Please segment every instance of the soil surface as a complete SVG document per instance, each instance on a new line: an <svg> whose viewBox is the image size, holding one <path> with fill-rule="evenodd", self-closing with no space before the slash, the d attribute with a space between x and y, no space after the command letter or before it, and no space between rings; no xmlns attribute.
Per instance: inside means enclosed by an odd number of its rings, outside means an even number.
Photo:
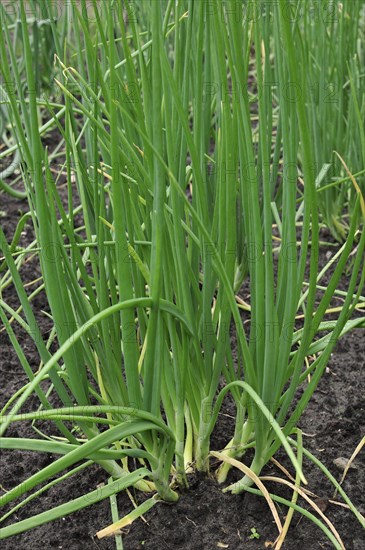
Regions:
<svg viewBox="0 0 365 550"><path fill-rule="evenodd" d="M153 550L211 550L218 548L257 550L268 548L277 536L277 530L271 513L266 503L261 497L246 493L236 496L224 493L214 479L214 471L217 465L212 459L211 476L193 475L189 477L190 488L183 492L177 504L157 503L145 517L134 522L130 529L123 532L123 549L128 550L147 548ZM338 481L342 477L344 463L349 459L365 432L365 416L364 403L365 329L358 329L342 338L336 347L327 369L299 425L303 431L305 446L329 468ZM70 550L115 549L114 538L98 540L95 535L97 531L111 523L110 503L106 501L92 505L77 513L5 540L1 544L2 550L33 549L66 549ZM336 527L343 540L346 550L362 550L365 546L363 529L350 511L327 501L332 498L334 489L318 468L305 459L304 472L308 480L308 488L316 494L315 500ZM2 524L7 525L53 507L95 489L101 483L108 481L102 468L93 466L51 488L40 498L21 508ZM39 453L1 450L1 494L54 460L54 457ZM5 331L0 325L0 369L2 382L0 390L0 408L20 388L26 383L27 379ZM333 548L319 527L295 512L290 529L283 546L284 550L306 548L310 550ZM361 513L365 513L365 488L364 477L365 453L363 449L356 458L343 483L343 487ZM26 203L0 194L1 223L10 242L21 211L27 211ZM232 402L227 398L212 439L212 448L220 450L232 434L235 412ZM36 370L39 364L39 357L29 337L17 327L13 328L32 368ZM33 308L45 336L51 328L51 321L46 317L47 305L44 295L40 294L33 300ZM6 436L38 437L29 423L15 423L7 432ZM24 281L32 281L40 274L34 261L30 260L21 267L21 275ZM127 493L117 496L120 518L133 509L133 504ZM3 293L3 299L14 308L18 302L13 287L9 286ZM290 499L292 494L279 484L267 484L269 490ZM276 466L270 463L262 474L285 477ZM31 241L33 237L31 226L26 226L22 243ZM130 495L138 504L147 499L146 495L136 491ZM276 458L292 472L284 453L278 452ZM321 263L335 248L321 250ZM34 409L38 404L36 398L27 401L28 410ZM283 522L286 512L285 507L281 506L277 510ZM49 428L46 423L38 423L37 427L46 432ZM229 482L241 477L235 472L230 472ZM30 293L39 282L27 288ZM249 454L244 461L249 464Z"/></svg>

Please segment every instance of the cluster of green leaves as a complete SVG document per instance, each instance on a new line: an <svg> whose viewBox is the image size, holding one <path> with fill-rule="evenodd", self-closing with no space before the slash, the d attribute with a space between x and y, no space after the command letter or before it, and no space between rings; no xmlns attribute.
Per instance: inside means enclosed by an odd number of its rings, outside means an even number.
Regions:
<svg viewBox="0 0 365 550"><path fill-rule="evenodd" d="M55 45L47 7L44 2L37 0L31 0L27 6L26 11L29 36L32 52L36 91L39 98L44 94L49 95L53 86ZM20 164L21 156L16 137L12 133L6 98L7 98L6 86L12 93L16 92L12 82L6 85L0 84L0 134L5 147L0 153L0 161L5 162L10 156L11 160L5 169L0 172L0 189L17 198L26 199L26 192L13 188L19 178L13 178L12 185L7 184L4 180L12 176ZM2 7L1 18L2 26L7 26L11 40L11 46L17 60L19 79L26 94L27 91L27 83L21 25L18 6L9 3ZM65 38L67 28L64 23L62 31L58 28L58 33L61 40ZM67 18L63 21L67 23Z"/></svg>
<svg viewBox="0 0 365 550"><path fill-rule="evenodd" d="M193 463L200 471L209 469L210 439L225 395L230 391L237 407L234 436L222 454L229 459L242 457L249 446L255 450L249 472L228 490L250 490L254 478L281 445L285 448L301 480L306 481L289 439L325 368L338 337L364 320L349 321L364 284L364 232L358 238L357 229L365 211L360 193L356 193L346 240L326 291L317 294L319 231L313 127L308 118L310 85L303 70L306 50L299 48L301 25L291 24L284 2L266 4L267 14L250 23L237 16L237 1L170 1L139 3L137 17L129 2L93 2L93 18L88 11L91 2L71 3L72 34L66 38L48 7L47 15L60 70L57 80L59 101L38 97L34 51L23 2L19 13L27 86L26 94L8 26L0 39L1 69L7 92L6 104L25 168L23 174L36 240L24 253L37 249L54 328L48 342L43 341L9 244L0 228L0 243L7 265L0 285L14 283L22 308L17 312L0 297L0 315L30 382L4 407L0 430L2 436L11 422L44 419L52 421L62 439L45 437L30 440L2 437L3 448L40 450L62 456L0 497L3 506L46 482L20 504L26 503L55 482L48 480L73 466L68 475L93 462L99 463L114 480L97 495L102 499L133 484L144 490L155 489L161 498L172 501L179 497L170 475L178 485L186 485L186 473ZM1 537L7 537L95 502L91 499L79 498L48 512L3 528ZM55 179L51 167L53 157L41 142L44 127L38 123L40 108L58 130L65 155ZM353 267L344 304L336 322L322 322L356 241ZM42 362L40 371L34 375L9 321L14 318L33 337ZM249 329L244 329L235 294L248 273L251 299ZM280 83L292 83L303 93L293 102L283 86L269 87L275 76ZM21 414L21 408L35 391L41 403L39 411ZM274 218L279 229L280 247L274 251L272 236ZM236 333L239 357L235 361L229 330ZM136 517L157 501L152 497L134 512ZM225 461L217 475L224 482L231 463ZM292 409L294 395L310 375L299 400ZM298 181L304 180L304 194L298 207ZM295 326L298 310L304 315L303 329ZM317 519L337 548L341 547L332 533ZM48 344L57 337L58 350L51 355ZM256 92L246 89L253 73ZM3 516L3 520L19 508L18 503ZM280 181L280 202L273 202ZM66 197L58 183L66 179ZM309 364L305 359L315 352L317 358ZM41 387L45 380L51 385L46 393ZM64 405L54 409L54 396ZM317 334L325 330L327 335L314 341ZM132 458L138 467L129 472ZM308 281L305 267L310 262Z"/></svg>
<svg viewBox="0 0 365 550"><path fill-rule="evenodd" d="M365 57L364 41L365 35L365 11L363 2L340 2L309 2L303 12L302 23L302 30L305 40L301 40L297 47L303 48L305 66L310 87L308 106L308 119L311 125L314 142L314 158L316 173L320 175L317 181L320 211L326 225L337 240L343 241L347 233L348 223L344 215L346 207L351 213L357 193L349 180L342 181L347 174L343 172L343 167L334 152L339 152L353 172L359 174L358 181L363 193L365 192L365 94L364 79Z"/></svg>

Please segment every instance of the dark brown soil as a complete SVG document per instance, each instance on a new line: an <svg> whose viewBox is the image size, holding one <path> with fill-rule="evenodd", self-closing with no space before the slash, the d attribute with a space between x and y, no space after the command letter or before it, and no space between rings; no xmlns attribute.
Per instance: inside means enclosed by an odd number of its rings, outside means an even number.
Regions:
<svg viewBox="0 0 365 550"><path fill-rule="evenodd" d="M259 550L267 548L267 543L276 539L277 532L273 518L263 498L247 493L237 496L222 493L213 476L216 463L211 462L211 477L195 475L189 477L190 488L182 493L179 502L173 505L158 503L145 517L145 522L139 519L123 535L124 550L148 548L152 550L212 550L216 548ZM299 424L304 433L304 445L328 467L339 481L343 472L336 464L338 458L349 459L365 432L365 418L364 403L365 329L358 329L343 338L337 345L326 372L309 406ZM115 539L98 540L94 533L111 523L109 500L90 506L82 511L3 541L1 545L3 550L32 548L81 550L97 548L104 549L115 549ZM350 511L327 502L333 495L333 488L318 469L306 460L305 473L309 482L308 488L316 494L329 519L334 523L344 542L346 550L362 550L365 546L363 529ZM94 489L108 478L100 468L94 466L51 488L39 499L20 509L6 521L5 525L25 518L77 497ZM9 489L54 459L39 453L2 450L0 490ZM5 332L0 328L0 370L1 374L0 403L1 407L27 380ZM289 533L283 546L284 550L303 548L311 550L332 548L322 531L308 520L295 513ZM365 514L365 494L364 477L365 455L363 450L357 457L343 484L345 490L361 512ZM0 221L10 241L21 209L27 210L25 204L0 193L0 210L5 211ZM212 448L219 450L233 432L234 410L231 401L227 400L212 440ZM30 339L15 328L17 335L32 368L38 368L39 358ZM41 295L32 303L45 335L50 328L50 322L42 312L46 309L45 297ZM7 436L38 437L28 424L18 423L10 428ZM126 493L118 496L119 513L121 517L133 509L133 505ZM34 265L30 262L22 267L22 280L33 280L37 273ZM18 302L11 289L4 291L4 299L13 306ZM278 486L268 485L269 490L290 499L292 495ZM265 469L266 474L282 475L273 464ZM134 491L133 497L138 504L147 497ZM290 469L284 454L279 452L277 458ZM27 401L30 410L38 405L36 399ZM32 233L29 227L24 238L28 243ZM284 507L279 507L279 513L283 521L285 514ZM232 471L230 481L239 476ZM258 538L253 538L252 529L256 530Z"/></svg>

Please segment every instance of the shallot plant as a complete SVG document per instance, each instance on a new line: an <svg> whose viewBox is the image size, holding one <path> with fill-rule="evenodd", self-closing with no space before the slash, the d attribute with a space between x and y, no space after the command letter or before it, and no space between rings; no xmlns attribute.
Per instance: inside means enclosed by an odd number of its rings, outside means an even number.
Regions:
<svg viewBox="0 0 365 550"><path fill-rule="evenodd" d="M136 12L129 1L79 2L68 14L73 30L62 37L50 5L47 10L57 54L57 97L39 98L35 81L34 56L24 4L19 5L27 85L25 94L8 26L0 37L1 67L7 109L22 158L22 172L36 241L15 254L0 228L0 245L5 267L2 277L15 288L22 308L15 310L0 296L0 317L30 382L3 407L0 428L2 449L26 449L60 456L1 496L5 519L55 483L96 462L111 480L104 487L42 513L3 527L0 535L3 539L70 513L131 486L154 494L129 514L98 533L99 537L110 535L162 500L176 502L191 470L209 471L212 435L225 395L231 393L237 408L234 436L217 456L222 462L216 477L224 483L229 468L250 448L255 451L242 479L224 489L235 493L246 490L264 492L257 476L279 447L285 448L295 470L298 485L306 479L302 469L300 435L296 441L296 425L318 383L337 340L346 331L365 322L362 318L350 319L364 287L364 233L357 230L365 215L364 201L355 179L351 175L356 195L346 238L326 290L320 290L318 272L319 232L313 126L308 119L308 89L299 24L288 17L285 2L269 4L253 22L241 17L235 0L141 2ZM36 253L54 330L46 341L42 335L15 258ZM343 306L336 320L325 322L326 313L351 253L353 266ZM65 143L55 171L52 153L43 143L38 109ZM52 436L37 429L36 439L6 437L5 431L12 422L30 422L36 427L39 419L49 421ZM12 327L16 322L32 336L40 357L40 369L34 373ZM312 518L326 533L336 548L342 548L337 536L324 522L294 502L280 501ZM246 274L249 282L249 303L243 302L251 323L244 326L241 316L242 300L235 296ZM287 82L303 91L295 101L287 93ZM40 408L29 411L26 400L36 393ZM362 523L363 518L339 486L343 498ZM273 201L277 185L281 185L281 203ZM230 335L236 335L238 350L236 361ZM298 312L305 319L301 327L295 322ZM273 242L273 224L278 231Z"/></svg>

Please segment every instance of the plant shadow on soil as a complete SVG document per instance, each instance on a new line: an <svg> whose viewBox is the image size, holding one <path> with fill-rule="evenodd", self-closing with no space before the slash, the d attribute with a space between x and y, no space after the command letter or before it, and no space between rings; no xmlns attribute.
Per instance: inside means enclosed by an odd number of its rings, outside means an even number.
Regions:
<svg viewBox="0 0 365 550"><path fill-rule="evenodd" d="M216 463L211 461L211 477L198 474L189 476L189 489L181 493L180 500L175 504L158 503L145 517L134 522L130 529L123 532L123 546L125 550L149 549L154 550L211 550L218 548L257 550L264 549L277 538L277 530L269 508L262 498L248 493L237 495L223 494L213 476ZM336 347L325 374L299 424L304 433L304 443L307 449L323 462L339 481L343 472L334 463L339 458L349 459L365 432L364 394L365 330L359 329L343 337ZM82 550L95 548L115 549L114 538L98 540L94 533L111 523L110 505L108 500L88 507L72 515L2 541L1 546L3 550L30 548ZM309 482L308 488L318 496L318 501L342 537L346 550L361 550L364 546L364 533L362 527L350 511L328 502L333 496L333 487L318 469L305 459L304 472ZM49 489L42 497L23 507L5 521L6 525L43 511L93 490L107 480L103 470L95 465ZM55 459L40 453L2 450L0 458L1 490L11 488ZM0 407L27 381L6 333L0 328L1 370ZM295 513L283 549L288 550L304 547L310 550L333 548L322 531L309 520ZM343 484L344 489L363 515L365 511L364 475L365 459L363 452L358 455ZM221 449L232 434L235 410L231 399L227 397L212 438L212 449ZM2 194L2 224L10 241L14 232L20 209L25 204ZM39 358L30 339L16 327L15 332L33 369L38 368ZM44 335L50 331L50 320L41 312L47 308L45 298L41 293L32 304ZM29 424L17 423L11 426L6 436L38 437ZM118 494L118 508L121 517L133 509L133 504L126 493ZM24 281L32 281L37 273L37 268L30 261L22 267L21 274ZM4 299L13 307L18 302L11 287L4 291ZM268 485L269 490L290 499L290 492L278 486ZM278 451L276 458L292 472L292 468L283 452ZM265 474L282 475L272 463L265 468ZM132 490L132 497L140 504L147 496ZM33 398L27 401L27 410L37 408L37 400ZM30 243L32 230L28 228L23 239ZM238 472L230 472L229 482L239 478ZM278 511L283 521L286 510L281 506ZM321 262L325 261L327 252L324 248L321 252ZM36 424L41 429L48 430L46 422Z"/></svg>

